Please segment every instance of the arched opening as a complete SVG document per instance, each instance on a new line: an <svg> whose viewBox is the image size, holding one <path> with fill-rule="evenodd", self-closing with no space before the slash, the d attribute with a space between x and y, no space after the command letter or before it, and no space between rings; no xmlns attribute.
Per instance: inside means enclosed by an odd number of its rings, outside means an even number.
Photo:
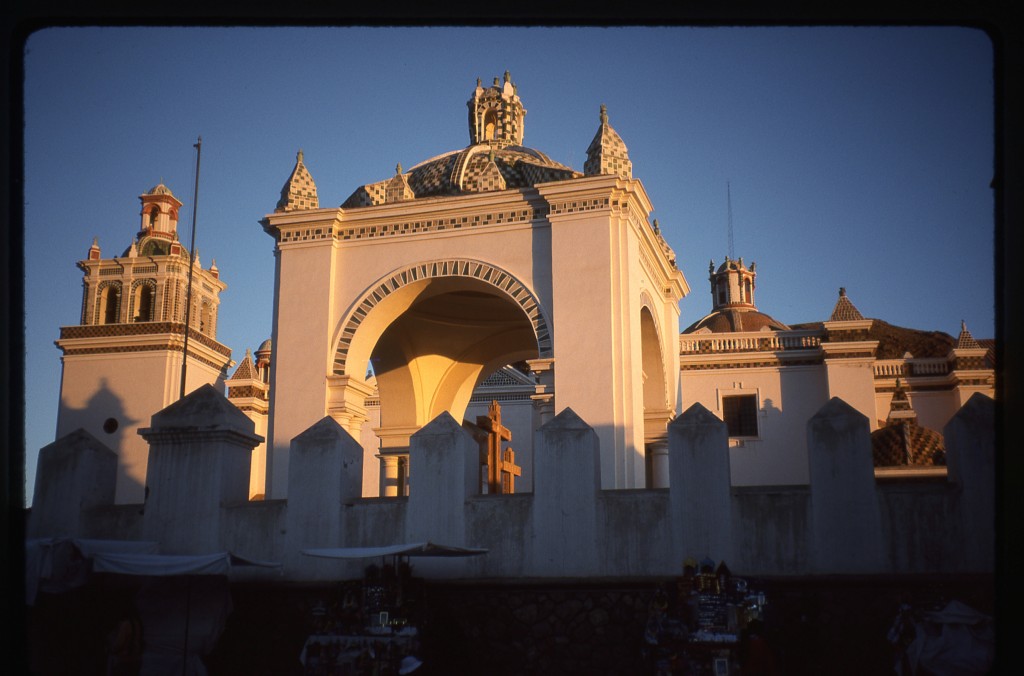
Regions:
<svg viewBox="0 0 1024 676"><path fill-rule="evenodd" d="M201 303L199 323L199 332L210 336L211 334L213 326L212 317L212 304L205 300Z"/></svg>
<svg viewBox="0 0 1024 676"><path fill-rule="evenodd" d="M752 291L752 283L749 278L744 281L744 298L745 302L753 304Z"/></svg>
<svg viewBox="0 0 1024 676"><path fill-rule="evenodd" d="M105 324L110 324L117 323L119 318L120 292L120 286L111 284L102 289L100 293L98 319L98 323Z"/></svg>
<svg viewBox="0 0 1024 676"><path fill-rule="evenodd" d="M132 312L133 322L146 322L153 321L154 299L154 287L148 283L142 283L136 286Z"/></svg>
<svg viewBox="0 0 1024 676"><path fill-rule="evenodd" d="M159 212L159 208L155 206L148 212L148 228L156 229L157 225Z"/></svg>
<svg viewBox="0 0 1024 676"><path fill-rule="evenodd" d="M673 413L670 409L662 349L657 326L651 311L647 306L643 306L640 311L642 377L643 381L645 485L649 488L662 488L668 486L667 443L666 426Z"/></svg>
<svg viewBox="0 0 1024 676"><path fill-rule="evenodd" d="M726 304L727 300L727 281L723 278L719 278L717 285L717 302L720 306Z"/></svg>
<svg viewBox="0 0 1024 676"><path fill-rule="evenodd" d="M475 280L458 280L455 284L443 279L430 281L421 296L389 324L375 344L370 358L380 391L382 427L420 427L447 410L459 421L463 416L474 387L488 375L505 364L538 356L537 340L531 324L518 305Z"/></svg>
<svg viewBox="0 0 1024 676"><path fill-rule="evenodd" d="M401 495L407 491L407 480L415 483L415 477L408 477L407 455L410 435L447 410L457 421L464 420L474 389L488 376L505 365L540 356L539 338L534 321L524 308L525 290L506 274L476 263L476 267L489 269L487 281L472 274L419 278L391 292L370 307L355 327L342 329L342 340L353 331L345 357L345 374L361 377L371 365L379 396L379 426L373 429L380 441L381 495ZM500 287L494 285L499 275L504 279Z"/></svg>
<svg viewBox="0 0 1024 676"><path fill-rule="evenodd" d="M497 111L493 110L488 110L484 116L484 140L493 140L496 138L497 128Z"/></svg>

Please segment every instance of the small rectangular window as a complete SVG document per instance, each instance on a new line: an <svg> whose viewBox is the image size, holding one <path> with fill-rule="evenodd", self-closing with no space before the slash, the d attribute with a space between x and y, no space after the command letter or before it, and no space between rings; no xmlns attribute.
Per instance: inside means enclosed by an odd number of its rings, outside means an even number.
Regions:
<svg viewBox="0 0 1024 676"><path fill-rule="evenodd" d="M758 435L756 395L723 396L722 400L724 420L728 428L729 437L757 437Z"/></svg>

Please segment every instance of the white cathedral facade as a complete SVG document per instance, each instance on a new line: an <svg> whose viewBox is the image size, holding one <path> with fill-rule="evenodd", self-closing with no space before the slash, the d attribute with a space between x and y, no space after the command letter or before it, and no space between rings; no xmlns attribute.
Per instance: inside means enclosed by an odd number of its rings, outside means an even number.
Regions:
<svg viewBox="0 0 1024 676"><path fill-rule="evenodd" d="M525 109L508 72L487 88L478 81L468 101L469 144L357 188L342 205L323 207L301 150L274 211L261 220L275 252L275 305L270 337L229 371L231 350L216 341L218 294L226 287L215 264L193 263L186 392L211 383L251 420L259 438L250 462L249 499L287 499L292 440L328 416L362 445L362 497L411 495L417 488L409 457L412 436L443 413L472 422L498 400L521 468L517 492L530 492L535 481L534 432L568 407L592 428L598 441L601 489L669 488L668 424L697 403L727 423L731 485L804 485L810 480L805 425L830 399L840 398L869 419L876 472L945 471L940 431L974 393L994 397L992 354L964 328L958 338L897 327L863 317L843 290L827 320L789 326L756 310L756 265L730 260L709 268L711 313L680 333L679 306L692 289L660 231L642 182L634 176L626 145L609 123L603 105L582 172L560 164L524 144ZM95 243L79 266L84 273L81 324L60 328L63 373L57 437L83 428L118 455L117 503L137 503L145 500L148 445L138 432L179 396L189 255L176 236L179 200L161 184L141 196L141 226L132 246L120 256L105 259Z"/></svg>

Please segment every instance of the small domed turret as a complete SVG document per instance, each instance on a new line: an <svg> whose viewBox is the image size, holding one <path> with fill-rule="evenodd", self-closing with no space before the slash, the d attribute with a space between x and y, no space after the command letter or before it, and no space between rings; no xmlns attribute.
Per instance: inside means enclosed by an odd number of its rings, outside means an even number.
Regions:
<svg viewBox="0 0 1024 676"><path fill-rule="evenodd" d="M756 273L754 263L748 268L744 266L742 258L734 260L727 257L716 271L713 260L709 262L709 279L713 302L713 312L686 328L682 333L707 332L729 332L770 330L775 331L790 330L786 325L763 313L758 311L754 302L754 294Z"/></svg>

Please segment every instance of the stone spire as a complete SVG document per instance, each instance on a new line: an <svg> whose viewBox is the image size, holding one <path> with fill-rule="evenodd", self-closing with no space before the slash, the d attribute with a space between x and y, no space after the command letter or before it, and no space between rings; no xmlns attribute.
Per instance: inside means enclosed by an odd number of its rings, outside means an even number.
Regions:
<svg viewBox="0 0 1024 676"><path fill-rule="evenodd" d="M839 292L839 298L828 321L854 321L863 320L864 318L847 296L845 287L840 287Z"/></svg>
<svg viewBox="0 0 1024 676"><path fill-rule="evenodd" d="M401 164L397 163L395 176L385 184L385 202L390 203L414 199L416 195L409 184L407 175L403 173Z"/></svg>
<svg viewBox="0 0 1024 676"><path fill-rule="evenodd" d="M275 212L312 209L319 209L319 204L316 186L303 160L303 152L301 148L297 153L296 164L289 178L284 185L281 191L281 197L276 206Z"/></svg>
<svg viewBox="0 0 1024 676"><path fill-rule="evenodd" d="M497 164L495 150L491 146L488 156L488 161L482 170L467 179L465 189L474 192L483 192L505 190L508 185Z"/></svg>
<svg viewBox="0 0 1024 676"><path fill-rule="evenodd" d="M607 174L617 175L626 179L632 179L632 165L628 155L628 150L621 138L608 122L607 107L602 103L600 110L600 126L595 136L587 150L587 159L584 165L584 174L588 176Z"/></svg>
<svg viewBox="0 0 1024 676"><path fill-rule="evenodd" d="M231 379L235 380L250 379L259 380L256 367L254 363L250 349L247 348L244 357L233 375Z"/></svg>
<svg viewBox="0 0 1024 676"><path fill-rule="evenodd" d="M982 347L977 341L966 327L966 323L962 320L961 325L961 331L957 340L956 349L979 349Z"/></svg>
<svg viewBox="0 0 1024 676"><path fill-rule="evenodd" d="M889 421L900 419L911 419L916 420L917 416L916 412L912 408L907 393L903 387L898 377L890 406L890 410L887 419Z"/></svg>

